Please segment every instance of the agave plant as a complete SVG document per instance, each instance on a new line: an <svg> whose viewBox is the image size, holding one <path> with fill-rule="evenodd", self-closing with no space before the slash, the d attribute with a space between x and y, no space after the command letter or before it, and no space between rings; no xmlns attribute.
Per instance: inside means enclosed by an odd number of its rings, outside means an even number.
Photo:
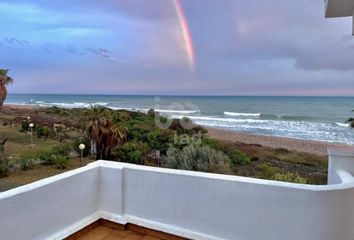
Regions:
<svg viewBox="0 0 354 240"><path fill-rule="evenodd" d="M8 74L9 70L0 69L0 110L7 96L7 85L8 85L14 81Z"/></svg>

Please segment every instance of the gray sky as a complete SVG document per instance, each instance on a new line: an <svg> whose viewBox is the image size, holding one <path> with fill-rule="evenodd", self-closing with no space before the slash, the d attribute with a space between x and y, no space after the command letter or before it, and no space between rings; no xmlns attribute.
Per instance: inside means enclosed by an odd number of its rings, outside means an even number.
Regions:
<svg viewBox="0 0 354 240"><path fill-rule="evenodd" d="M10 88L10 93L71 93L94 94L160 94L217 95L354 95L354 39L351 35L351 18L333 19L324 19L324 0L247 0L99 0L54 1L36 0L0 1L0 68L8 68L16 81Z"/></svg>

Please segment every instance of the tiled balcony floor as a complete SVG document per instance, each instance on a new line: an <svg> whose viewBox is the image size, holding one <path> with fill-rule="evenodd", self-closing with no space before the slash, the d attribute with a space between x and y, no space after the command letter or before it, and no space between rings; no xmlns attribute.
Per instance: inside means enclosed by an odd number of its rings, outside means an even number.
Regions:
<svg viewBox="0 0 354 240"><path fill-rule="evenodd" d="M77 239L82 240L162 240L162 239L143 234L138 233L130 230L118 230L105 226L97 226L89 232Z"/></svg>

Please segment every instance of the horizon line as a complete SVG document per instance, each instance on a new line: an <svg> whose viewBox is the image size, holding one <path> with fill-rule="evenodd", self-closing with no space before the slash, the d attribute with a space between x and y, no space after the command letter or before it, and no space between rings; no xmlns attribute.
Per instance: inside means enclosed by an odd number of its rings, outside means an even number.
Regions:
<svg viewBox="0 0 354 240"><path fill-rule="evenodd" d="M165 97L327 97L348 98L354 98L354 96L344 95L251 95L253 94L248 95L244 95L218 94L214 95L210 94L177 94L105 94L77 93L9 93L8 96L13 95L66 95L73 96L77 95L82 96L137 96L154 97L158 96Z"/></svg>

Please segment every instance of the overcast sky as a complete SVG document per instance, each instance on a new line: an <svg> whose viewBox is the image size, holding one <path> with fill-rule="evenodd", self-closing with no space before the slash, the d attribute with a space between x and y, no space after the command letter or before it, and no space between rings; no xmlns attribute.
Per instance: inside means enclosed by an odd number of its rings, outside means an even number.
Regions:
<svg viewBox="0 0 354 240"><path fill-rule="evenodd" d="M219 95L346 95L354 96L354 39L351 35L351 18L333 19L325 19L323 0L164 0L65 0L57 1L35 0L0 1L0 68L11 69L10 74L17 81L10 88L10 93L71 93L94 94L150 94Z"/></svg>

